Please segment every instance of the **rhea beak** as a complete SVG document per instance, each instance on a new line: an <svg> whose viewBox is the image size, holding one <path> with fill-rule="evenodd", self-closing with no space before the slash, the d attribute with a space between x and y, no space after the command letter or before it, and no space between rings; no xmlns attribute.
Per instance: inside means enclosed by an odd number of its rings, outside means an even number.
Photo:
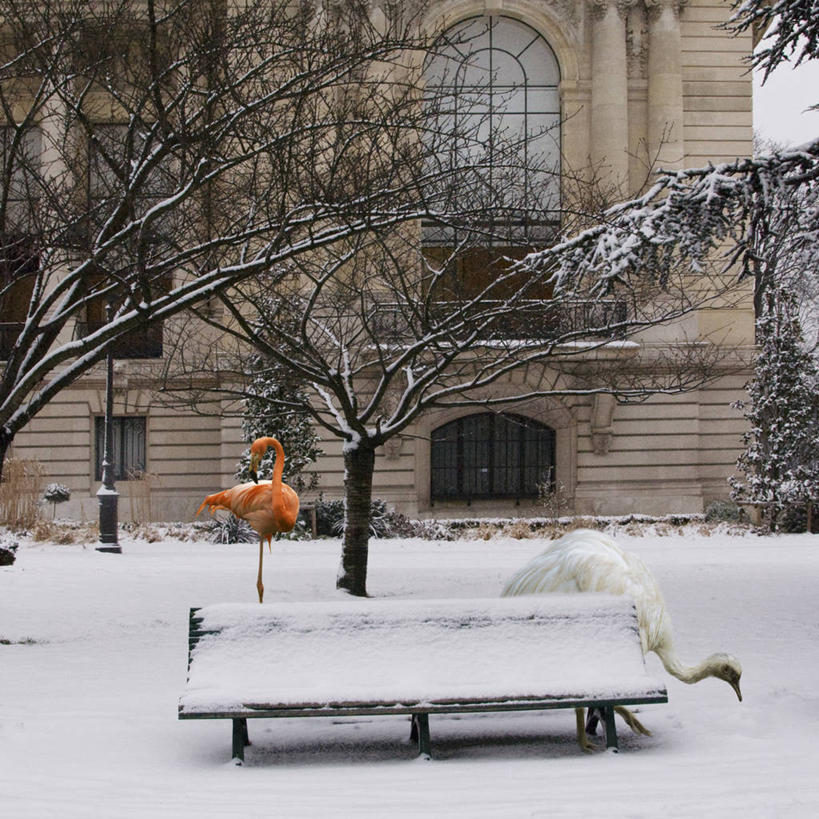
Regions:
<svg viewBox="0 0 819 819"><path fill-rule="evenodd" d="M742 701L742 696L740 688L739 681L734 682L730 682L731 686L735 692L740 702Z"/></svg>

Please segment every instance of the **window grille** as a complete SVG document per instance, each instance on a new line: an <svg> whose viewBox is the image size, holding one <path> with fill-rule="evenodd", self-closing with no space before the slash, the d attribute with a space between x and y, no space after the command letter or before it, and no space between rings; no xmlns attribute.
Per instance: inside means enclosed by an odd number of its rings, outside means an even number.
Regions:
<svg viewBox="0 0 819 819"><path fill-rule="evenodd" d="M114 470L114 480L119 481L133 479L137 474L146 471L146 418L138 416L122 416L112 418L112 428L113 448L112 455ZM95 416L95 480L102 481L102 463L104 451L105 418Z"/></svg>
<svg viewBox="0 0 819 819"><path fill-rule="evenodd" d="M481 224L471 224L469 236L460 227L428 221L421 226L424 256L436 275L434 299L461 301L485 292L489 284L502 278L513 291L521 285L517 279L503 279L510 259L520 259L528 252L551 243L557 235L560 216L561 113L559 92L560 72L557 59L545 39L525 23L500 15L468 18L447 30L433 46L424 69L426 102L431 120L426 139L435 167L458 171L441 190L442 210L453 199L487 213ZM534 298L551 299L551 286L544 284L529 294ZM493 289L490 298L506 297L503 287Z"/></svg>
<svg viewBox="0 0 819 819"><path fill-rule="evenodd" d="M555 433L553 429L530 419L511 414L483 413L459 418L434 430L431 437L431 500L502 498L537 498L542 484L553 484L555 470Z"/></svg>
<svg viewBox="0 0 819 819"><path fill-rule="evenodd" d="M543 36L522 22L505 16L484 16L466 19L447 30L432 49L424 70L427 101L433 118L430 134L439 166L452 168L478 166L470 188L475 196L493 197L509 194L517 212L509 214L506 230L511 226L523 245L551 240L559 217L561 136L559 84L560 72L557 59ZM428 245L452 246L454 235L453 229L426 225L423 238ZM549 211L552 217L544 221L542 216ZM534 212L540 218L533 222Z"/></svg>

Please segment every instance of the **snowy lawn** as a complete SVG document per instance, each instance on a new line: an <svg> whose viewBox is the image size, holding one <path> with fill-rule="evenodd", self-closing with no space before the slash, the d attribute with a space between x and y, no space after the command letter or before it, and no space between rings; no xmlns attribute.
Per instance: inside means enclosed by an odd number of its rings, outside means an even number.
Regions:
<svg viewBox="0 0 819 819"><path fill-rule="evenodd" d="M680 537L615 538L646 561L660 583L673 618L678 652L689 663L719 649L734 652L744 664L742 704L726 684L713 678L688 687L666 674L653 654L647 658L648 671L666 682L670 703L640 708L640 718L654 735L638 738L620 723L621 754L584 755L575 744L573 713L567 711L431 717L433 761L416 760L406 717L262 720L248 722L252 742L243 769L230 764L230 721L177 721L177 701L185 686L188 607L255 600L256 545L122 541L123 555L102 554L81 546L21 545L15 566L0 568L0 811L2 819L124 817L482 817L814 817L819 815L819 693L815 684L819 667L819 537L804 535L770 537L692 534ZM486 542L373 541L369 593L382 598L468 598L496 596L506 578L546 545L544 541L500 539ZM266 599L270 602L344 599L333 589L339 553L338 541L280 542L265 563Z"/></svg>

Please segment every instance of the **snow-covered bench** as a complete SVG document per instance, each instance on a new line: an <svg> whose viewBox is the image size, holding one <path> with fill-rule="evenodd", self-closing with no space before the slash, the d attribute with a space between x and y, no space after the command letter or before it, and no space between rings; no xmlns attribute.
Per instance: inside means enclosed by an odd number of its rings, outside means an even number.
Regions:
<svg viewBox="0 0 819 819"><path fill-rule="evenodd" d="M409 714L420 754L430 755L429 714L590 707L603 709L608 748L618 748L612 708L616 705L668 702L664 685L647 675L640 647L634 605L629 599L595 594L573 594L494 599L440 600L348 599L331 603L221 604L190 610L189 681L179 704L179 719L227 718L233 720L233 757L243 760L248 718Z"/></svg>

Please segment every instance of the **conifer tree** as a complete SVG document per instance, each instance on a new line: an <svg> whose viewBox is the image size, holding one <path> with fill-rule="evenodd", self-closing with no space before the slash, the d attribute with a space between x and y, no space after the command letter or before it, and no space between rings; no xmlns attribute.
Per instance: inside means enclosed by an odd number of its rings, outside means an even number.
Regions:
<svg viewBox="0 0 819 819"><path fill-rule="evenodd" d="M298 492L317 485L318 473L302 474L305 468L316 461L321 452L318 446L319 440L309 414L303 409L305 400L295 379L281 364L254 354L247 362L252 376L245 400L242 422L243 439L249 443L260 437L271 436L280 440L285 452L283 480ZM259 476L267 479L272 473L275 455L271 448L260 461ZM242 453L236 474L241 481L251 480L248 469L250 461L250 448Z"/></svg>
<svg viewBox="0 0 819 819"><path fill-rule="evenodd" d="M754 376L748 387L750 400L736 405L745 410L751 428L744 435L746 449L736 464L743 477L731 478L732 496L735 500L764 506L766 519L772 529L776 529L786 511L811 506L819 500L819 458L816 451L816 441L819 434L819 402L817 398L817 369L812 356L804 350L796 298L789 290L775 286L765 293L764 311L757 323L761 348L755 363Z"/></svg>

